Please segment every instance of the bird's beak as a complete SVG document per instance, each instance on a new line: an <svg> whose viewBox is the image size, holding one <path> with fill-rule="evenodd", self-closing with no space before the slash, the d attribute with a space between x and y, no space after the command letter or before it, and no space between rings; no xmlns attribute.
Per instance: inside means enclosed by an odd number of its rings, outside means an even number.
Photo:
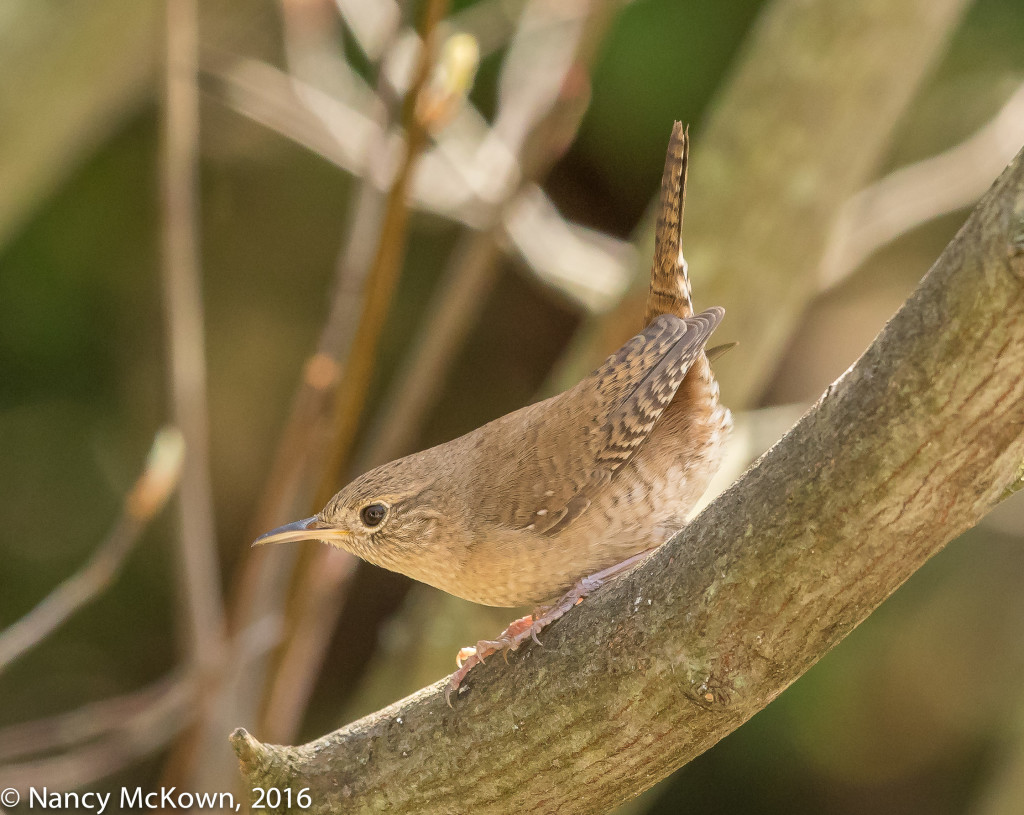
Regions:
<svg viewBox="0 0 1024 815"><path fill-rule="evenodd" d="M302 520L283 525L261 536L254 541L252 546L281 543L305 540L321 540L326 541L335 540L345 537L349 534L347 530L332 528L314 516Z"/></svg>

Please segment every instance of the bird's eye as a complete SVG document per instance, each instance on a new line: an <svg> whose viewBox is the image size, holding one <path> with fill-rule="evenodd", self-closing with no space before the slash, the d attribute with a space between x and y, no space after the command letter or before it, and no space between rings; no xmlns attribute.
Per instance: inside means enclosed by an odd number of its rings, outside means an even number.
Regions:
<svg viewBox="0 0 1024 815"><path fill-rule="evenodd" d="M376 527L383 521L387 513L387 507L379 503L375 503L366 506L361 510L360 515L362 522L368 527Z"/></svg>

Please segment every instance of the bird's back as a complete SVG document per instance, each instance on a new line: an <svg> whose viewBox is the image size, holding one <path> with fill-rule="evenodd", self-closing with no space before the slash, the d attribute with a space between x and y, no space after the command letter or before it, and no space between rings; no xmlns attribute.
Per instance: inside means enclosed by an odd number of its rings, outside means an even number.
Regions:
<svg viewBox="0 0 1024 815"><path fill-rule="evenodd" d="M601 422L594 417L623 395L614 388L601 395L602 368L569 391L499 419L499 433L508 447L494 476L504 485L488 491L496 499L489 511L503 515L500 534L480 543L465 565L467 569L492 568L497 561L508 574L501 591L475 600L496 605L538 603L558 595L578 580L661 543L685 525L688 516L718 469L731 426L730 412L720 404L718 386L704 350L704 342L721 317L721 310L714 310L716 317L698 343L685 375L668 404L623 464L593 486L588 495L566 513L566 494L577 495L595 480L593 447ZM701 319L694 316L686 264L680 247L688 154L688 135L677 121L672 132L663 177L650 289L643 323L651 327L665 314L686 322ZM658 347L656 353L669 354L671 350ZM565 513L552 523L553 514Z"/></svg>
<svg viewBox="0 0 1024 815"><path fill-rule="evenodd" d="M489 605L514 606L541 603L558 597L577 581L660 544L685 525L691 511L717 469L731 424L729 412L718 403L718 387L703 349L725 311L713 308L695 316L680 242L688 147L688 136L677 122L671 138L662 184L662 200L644 329L578 385L563 393L508 414L456 440L424 453L446 482L446 491L464 498L465 506L450 506L449 523L457 523L464 546L450 550L451 559L440 568L431 553L423 552L423 564L409 563L401 570L466 599Z"/></svg>

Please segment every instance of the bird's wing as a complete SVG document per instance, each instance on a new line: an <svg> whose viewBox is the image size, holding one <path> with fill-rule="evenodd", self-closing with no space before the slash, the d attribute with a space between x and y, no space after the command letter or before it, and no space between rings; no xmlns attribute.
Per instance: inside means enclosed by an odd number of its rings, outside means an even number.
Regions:
<svg viewBox="0 0 1024 815"><path fill-rule="evenodd" d="M624 345L590 376L569 392L562 408L568 413L581 409L578 415L559 415L557 424L573 424L573 431L561 446L557 469L538 479L545 491L519 504L515 526L530 528L548 536L557 534L589 507L595 495L637 452L671 401L689 369L702 352L709 337L724 315L724 309L714 308L684 319L671 315L662 315ZM539 477L552 468L550 462L538 462Z"/></svg>

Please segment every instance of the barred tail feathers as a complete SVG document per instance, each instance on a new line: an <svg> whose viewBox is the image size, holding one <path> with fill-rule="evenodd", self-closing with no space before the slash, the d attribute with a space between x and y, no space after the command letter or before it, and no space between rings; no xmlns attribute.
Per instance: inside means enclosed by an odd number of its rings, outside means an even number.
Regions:
<svg viewBox="0 0 1024 815"><path fill-rule="evenodd" d="M683 257L681 235L684 208L689 144L688 131L676 120L670 138L661 185L661 203L655 231L655 246L649 294L645 310L644 325L648 325L661 314L672 314L684 319L694 314L686 262Z"/></svg>

